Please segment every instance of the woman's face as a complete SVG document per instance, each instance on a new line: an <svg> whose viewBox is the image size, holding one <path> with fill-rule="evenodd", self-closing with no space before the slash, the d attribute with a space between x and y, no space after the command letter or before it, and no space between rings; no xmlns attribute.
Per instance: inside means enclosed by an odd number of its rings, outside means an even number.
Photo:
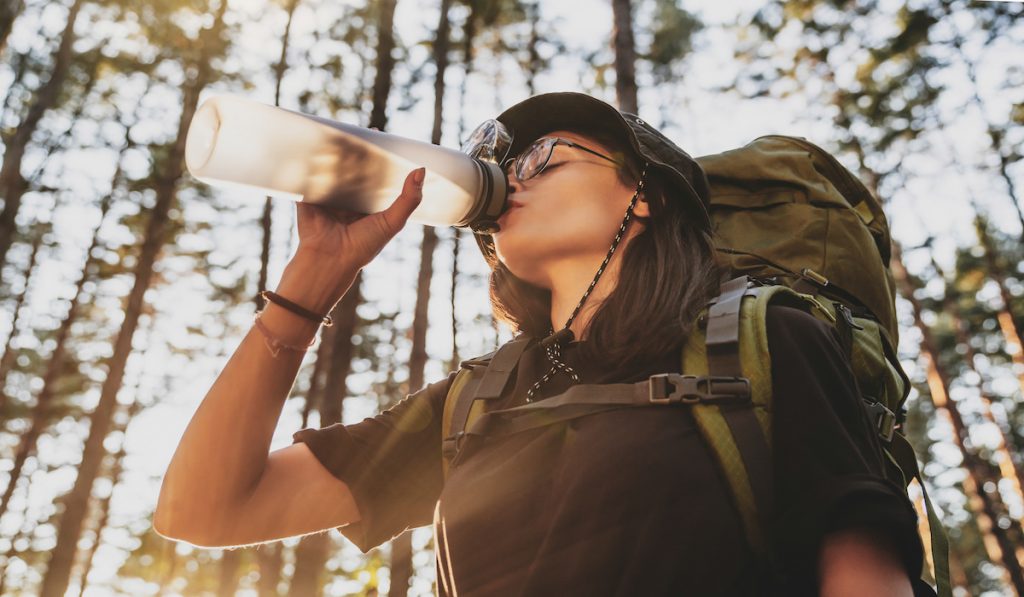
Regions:
<svg viewBox="0 0 1024 597"><path fill-rule="evenodd" d="M616 164L577 148L557 144L547 165L541 173L524 182L516 177L513 166L509 166L509 201L514 206L499 218L501 230L493 235L495 249L498 257L514 275L536 286L550 289L552 276L568 267L596 267L604 258L617 232L635 190L635 186L626 186L619 178ZM613 150L583 135L559 129L543 136L567 139L607 156L612 156ZM638 200L634 208L634 216L648 216L647 205ZM642 225L634 222L621 243L625 243Z"/></svg>

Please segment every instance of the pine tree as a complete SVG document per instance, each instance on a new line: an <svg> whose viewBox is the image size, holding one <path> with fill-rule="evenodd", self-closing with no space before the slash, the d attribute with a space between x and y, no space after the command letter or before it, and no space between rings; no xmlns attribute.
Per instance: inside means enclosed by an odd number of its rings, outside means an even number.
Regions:
<svg viewBox="0 0 1024 597"><path fill-rule="evenodd" d="M94 229L90 243L85 252L85 260L68 307L55 335L55 345L47 360L45 371L42 377L42 386L37 395L29 428L19 439L7 487L0 501L0 517L6 510L26 459L33 454L38 439L51 421L51 404L56 394L57 384L65 366L71 329L80 314L80 306L83 299L85 285L95 278L95 269L100 243L100 232L117 191L121 189L123 182L123 164L125 154L134 147L131 137L131 130L138 117L133 117L126 127L125 141L118 154L109 192L102 197L99 204L99 220Z"/></svg>
<svg viewBox="0 0 1024 597"><path fill-rule="evenodd" d="M151 211L136 270L133 288L127 298L124 321L116 339L98 404L90 419L90 429L75 483L65 502L65 508L58 527L57 544L51 555L40 592L43 597L62 597L66 590L91 492L103 455L102 445L109 428L128 357L132 349L132 341L143 306L145 292L149 287L158 254L165 241L164 233L168 223L168 217L183 171L184 148L187 129L198 104L199 94L216 76L210 61L224 53L226 46L223 34L227 1L221 0L214 13L212 25L202 31L196 45L198 50L188 67L193 73L184 86L183 108L180 115L175 142L165 160L158 164L161 169L154 178L157 202Z"/></svg>
<svg viewBox="0 0 1024 597"><path fill-rule="evenodd" d="M616 94L619 110L637 115L638 111L637 87L635 68L637 60L633 29L632 4L631 0L612 0L613 13L614 17L613 42L615 53Z"/></svg>
<svg viewBox="0 0 1024 597"><path fill-rule="evenodd" d="M414 391L424 386L424 368L427 361L426 340L431 281L433 277L433 256L438 243L438 235L433 227L423 225L415 313L413 323L412 346L408 367L409 373L409 390ZM450 28L449 12L452 0L440 0L439 20L433 45L433 58L436 68L434 84L434 109L431 142L438 145L441 141L443 118L443 104L445 88L445 74L449 64ZM411 533L407 532L392 541L391 581L389 596L407 595L412 574L412 552Z"/></svg>
<svg viewBox="0 0 1024 597"><path fill-rule="evenodd" d="M2 52L6 46L7 39L12 29L13 24L24 8L24 0L3 0L0 4L0 52Z"/></svg>
<svg viewBox="0 0 1024 597"><path fill-rule="evenodd" d="M27 184L21 173L22 160L26 150L43 116L58 103L73 57L73 45L76 39L74 27L85 0L73 0L68 12L66 23L59 46L53 57L50 78L37 91L28 113L20 123L11 138L5 141L6 148L0 170L0 195L4 200L4 206L0 214L0 271L6 262L7 253L13 242L16 229L16 219Z"/></svg>
<svg viewBox="0 0 1024 597"><path fill-rule="evenodd" d="M361 324L356 310L363 301L362 286L362 272L360 272L345 295L331 313L336 323L331 331L331 346L327 353L330 357L325 369L326 377L319 403L321 427L341 421L343 403L354 347L353 338ZM392 76L396 61L392 55L396 45L394 34L394 16L397 0L385 0L366 7L376 11L376 58L372 97L372 106L368 127L385 130L387 122L387 105L392 89ZM313 595L321 590L321 579L327 558L328 536L321 534L302 537L296 552L296 568L292 578L292 593Z"/></svg>

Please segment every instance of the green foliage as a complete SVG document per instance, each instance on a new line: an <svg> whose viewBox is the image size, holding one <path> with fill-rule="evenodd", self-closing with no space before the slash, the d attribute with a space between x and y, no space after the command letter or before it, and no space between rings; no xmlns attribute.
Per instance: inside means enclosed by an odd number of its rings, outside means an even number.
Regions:
<svg viewBox="0 0 1024 597"><path fill-rule="evenodd" d="M693 39L704 27L700 19L680 6L677 0L655 0L652 40L648 49L640 55L649 62L657 84L670 83L674 76L672 66L690 54L693 48Z"/></svg>
<svg viewBox="0 0 1024 597"><path fill-rule="evenodd" d="M31 198L38 211L58 194L67 198L54 212L53 224L90 226L108 184L98 173L91 189L67 160L87 153L97 173L108 172L121 141L120 132L138 118L124 181L115 182L109 221L104 224L60 374L48 423L59 421L62 434L72 422L86 422L107 370L159 186L173 184L177 190L143 314L151 327L149 349L168 358L142 377L142 387L169 402L187 402L175 386L193 382L213 354L223 363L243 330L234 329L252 309L258 257L255 211L224 202L217 190L177 177L174 134L182 102L208 72L216 92L266 94L276 56L272 51L250 57L232 44L259 26L283 24L284 0L230 3L226 28L215 38L203 33L222 0L87 0L66 83L32 140L31 150L52 166L33 183ZM743 72L716 92L805 100L808 121L833 119L837 135L818 144L840 147L882 193L915 182L910 158L929 151L943 128L1019 179L1024 109L1019 96L1024 70L1011 62L997 75L999 101L980 106L972 96L987 71L969 68L997 43L1018 43L1024 3L955 0L884 3L876 0L774 0L763 3L737 33L735 62ZM914 249L914 296L922 305L939 353L937 361L963 401L965 421L980 432L971 447L991 466L990 427L976 408L982 392L991 397L998 424L1018 459L1024 457L1024 415L1010 351L997 320L1003 304L993 286L998 275L1011 291L1010 310L1018 326L1024 326L1024 249L1015 230L994 217L982 224L992 241L992 255L968 242L949 255L939 255L939 241ZM548 73L557 58L575 55L584 84L602 89L612 82L610 40L596 39L580 50L567 41L566 23L546 20L539 0L454 0L451 57L460 71L481 68L464 100L472 105L480 88L509 92L508 71L521 70L532 86L534 75ZM300 0L281 103L312 113L352 121L370 112L381 1ZM1 417L9 432L25 428L81 263L82 237L53 229L40 252L40 282L30 286L21 341L16 343ZM906 426L925 465L933 496L943 509L969 594L1001 590L998 564L989 561L946 423L930 402L928 385L918 366ZM187 595L220 591L222 551L189 548L157 537L145 515L104 547L129 551L113 587L93 587L130 593L141 580ZM679 0L634 0L641 74L660 93L695 81L683 65L708 27ZM361 305L351 368L367 391L361 395L385 409L408 391L407 357L412 337L399 313ZM0 140L6 145L51 72L60 29L50 24L30 41L7 46L0 66L6 85L0 107ZM396 80L389 107L417 111L432 100L429 84L434 23L419 23L418 37L396 36ZM39 538L52 534L62 500L46 495L42 484L31 487L31 500L43 502L25 516L23 536L12 551L37 574L44 570L51 551ZM358 556L334 545L328 572L344 580L353 594L379 594L388 550ZM4 307L12 306L35 230L24 216L0 289ZM475 355L494 348L489 317L475 313L460 318L465 328L474 330ZM258 563L255 550L243 550L242 571L249 588ZM1004 200L1004 185L985 186L984 208ZM53 2L29 1L22 18L39 16ZM983 116L952 126L949 110ZM999 520L1018 541L1021 531L1001 510ZM978 179L1001 176L993 169L968 172ZM487 282L462 271L460 279L479 286ZM976 374L965 358L969 349L977 355ZM304 391L311 357L296 386ZM85 436L84 426L68 434L69 442ZM912 346L904 357L909 364L920 356ZM984 134L982 143L960 135ZM185 295L180 305L163 297ZM458 66L464 54L477 62ZM139 350L131 366L147 356Z"/></svg>

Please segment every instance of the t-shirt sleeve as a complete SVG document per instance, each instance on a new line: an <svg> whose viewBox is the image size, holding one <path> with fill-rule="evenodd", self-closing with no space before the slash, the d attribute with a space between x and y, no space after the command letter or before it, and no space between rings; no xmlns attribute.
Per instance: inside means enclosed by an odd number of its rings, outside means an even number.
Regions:
<svg viewBox="0 0 1024 597"><path fill-rule="evenodd" d="M441 423L445 398L450 384L457 372L451 372L447 378L433 383L408 396L388 410L353 425L335 424L321 428L305 428L293 433L293 443L304 442L329 472L347 484L353 495L361 516L359 521L339 528L340 532L365 552L409 529L429 524L443 484L441 461Z"/></svg>
<svg viewBox="0 0 1024 597"><path fill-rule="evenodd" d="M935 594L920 578L923 562L923 546L917 530L917 515L902 486L897 483L881 452L881 442L865 410L850 366L835 328L798 309L784 306L769 307L767 325L773 384L773 457L775 461L777 515L773 534L785 569L799 576L807 594L813 594L817 583L817 556L825 534L842 529L861 528L881 531L899 552L917 595Z"/></svg>

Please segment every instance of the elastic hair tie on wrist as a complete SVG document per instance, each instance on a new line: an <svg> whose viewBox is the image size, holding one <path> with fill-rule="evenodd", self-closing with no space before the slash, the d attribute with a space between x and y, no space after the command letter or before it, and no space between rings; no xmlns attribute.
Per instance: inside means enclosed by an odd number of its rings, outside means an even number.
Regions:
<svg viewBox="0 0 1024 597"><path fill-rule="evenodd" d="M261 312L255 312L253 316L255 326L264 337L265 343L272 356L276 358L283 348L295 352L304 353L316 343L316 336L305 346L298 346L285 343L270 332L260 320L260 316Z"/></svg>
<svg viewBox="0 0 1024 597"><path fill-rule="evenodd" d="M318 323L322 323L325 327L330 327L334 324L330 315L320 315L301 306L285 298L274 292L265 290L259 293L263 299L278 305L302 317Z"/></svg>

